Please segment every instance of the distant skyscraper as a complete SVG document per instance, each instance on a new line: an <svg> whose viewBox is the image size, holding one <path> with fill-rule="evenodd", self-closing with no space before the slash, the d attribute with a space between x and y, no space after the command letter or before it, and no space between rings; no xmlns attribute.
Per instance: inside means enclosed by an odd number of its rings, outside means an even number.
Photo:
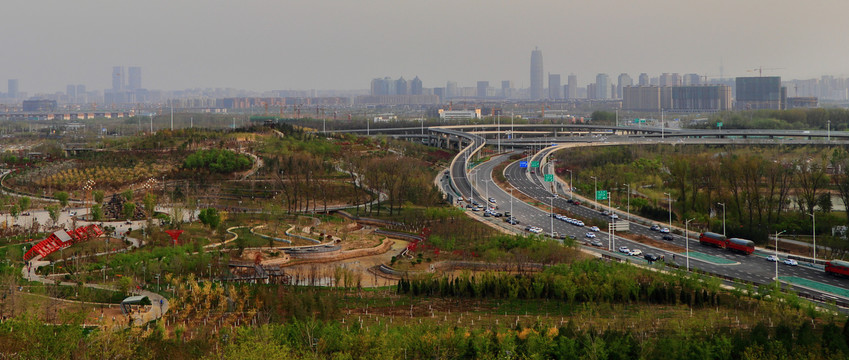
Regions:
<svg viewBox="0 0 849 360"><path fill-rule="evenodd" d="M683 84L684 86L693 85L697 85L701 83L700 79L702 78L697 74L693 73L690 74L685 74L683 78Z"/></svg>
<svg viewBox="0 0 849 360"><path fill-rule="evenodd" d="M501 82L502 96L504 98L511 98L513 95L513 82L508 80L506 80Z"/></svg>
<svg viewBox="0 0 849 360"><path fill-rule="evenodd" d="M781 78L776 75L771 77L736 77L736 108L739 110L747 110L770 109L777 110L784 109L784 105L786 100L786 88L781 88Z"/></svg>
<svg viewBox="0 0 849 360"><path fill-rule="evenodd" d="M541 50L536 48L532 52L531 56L530 77L530 94L532 100L536 100L543 99L544 95L544 78L543 59Z"/></svg>
<svg viewBox="0 0 849 360"><path fill-rule="evenodd" d="M571 73L568 77L568 91L565 95L566 98L571 99L577 99L578 97L578 93L577 76Z"/></svg>
<svg viewBox="0 0 849 360"><path fill-rule="evenodd" d="M411 94L414 95L422 95L423 90L422 89L422 81L420 80L418 76L416 76L411 82Z"/></svg>
<svg viewBox="0 0 849 360"><path fill-rule="evenodd" d="M638 85L641 86L649 86L650 84L650 80L648 75L646 74L648 73L641 73L639 76L639 81Z"/></svg>
<svg viewBox="0 0 849 360"><path fill-rule="evenodd" d="M128 90L137 90L142 88L141 67L128 67Z"/></svg>
<svg viewBox="0 0 849 360"><path fill-rule="evenodd" d="M17 79L9 79L7 84L8 86L7 97L10 98L17 98L19 94L19 80Z"/></svg>
<svg viewBox="0 0 849 360"><path fill-rule="evenodd" d="M402 77L399 78L399 79L395 81L395 94L400 95L407 95L409 90L408 86L408 82Z"/></svg>
<svg viewBox="0 0 849 360"><path fill-rule="evenodd" d="M446 85L445 96L447 98L451 98L456 97L460 95L458 90L457 83L453 81L447 81Z"/></svg>
<svg viewBox="0 0 849 360"><path fill-rule="evenodd" d="M664 86L674 86L674 83L672 78L672 74L668 73L662 73L660 77L659 78L659 86L663 87Z"/></svg>
<svg viewBox="0 0 849 360"><path fill-rule="evenodd" d="M616 98L622 98L623 90L624 87L633 85L633 79L627 73L623 73L618 76L618 78L616 90Z"/></svg>
<svg viewBox="0 0 849 360"><path fill-rule="evenodd" d="M124 81L125 75L124 70L122 66L114 66L112 73L112 91L121 91L124 86Z"/></svg>
<svg viewBox="0 0 849 360"><path fill-rule="evenodd" d="M86 89L85 85L83 85L79 84L81 85L76 85L76 94L78 99L81 98L86 95Z"/></svg>
<svg viewBox="0 0 849 360"><path fill-rule="evenodd" d="M610 86L609 75L601 73L596 76L596 85L595 89L596 91L596 95L595 99L610 99Z"/></svg>
<svg viewBox="0 0 849 360"><path fill-rule="evenodd" d="M476 97L481 98L486 98L487 96L487 91L489 87L489 82L487 81L478 81L477 84L477 88Z"/></svg>
<svg viewBox="0 0 849 360"><path fill-rule="evenodd" d="M68 102L71 103L76 103L76 86L72 84L70 84L66 86L66 94L68 98Z"/></svg>
<svg viewBox="0 0 849 360"><path fill-rule="evenodd" d="M548 98L554 100L558 100L562 98L560 93L561 89L561 79L559 74L549 74L549 94Z"/></svg>

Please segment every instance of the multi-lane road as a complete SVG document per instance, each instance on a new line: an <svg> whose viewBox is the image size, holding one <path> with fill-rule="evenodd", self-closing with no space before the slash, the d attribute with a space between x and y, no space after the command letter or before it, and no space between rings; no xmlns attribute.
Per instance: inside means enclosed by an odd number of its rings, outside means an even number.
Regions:
<svg viewBox="0 0 849 360"><path fill-rule="evenodd" d="M580 227L551 217L548 208L553 205L554 212L599 223L605 223L611 220L597 210L569 203L568 189L558 188L558 196L554 197L550 190L550 183L543 181L543 169L521 168L519 161L511 162L503 172L513 188L514 196L517 191L537 201L536 207L525 203L498 186L493 180L492 171L500 163L508 160L508 155L500 155L485 163L476 166L469 172L468 180L474 185L475 193L474 200L480 203L487 203L487 197L493 197L501 212L510 211L520 222L514 229L521 231L529 224L542 228L545 235L554 232L573 236L580 242L588 240L584 235L590 231L588 226ZM758 251L748 256L717 248L700 245L696 233L689 236L689 264L691 268L759 284L768 284L775 281L775 263L765 260L769 252ZM662 240L659 232L650 230L648 226L631 223L629 232L642 235L679 247L674 251L664 250L617 236L611 240L611 236L604 231L595 233L603 245L596 250L604 253L610 249L614 252L621 246L626 246L630 249L639 249L644 253L664 255L665 260L686 269L688 259L684 237L673 233L673 240ZM779 262L779 277L784 280L789 276L813 281L838 288L849 289L849 279L830 276L819 269L806 266L789 266ZM452 176L456 183L463 183L464 158L462 167L455 168ZM555 149L550 147L522 160L539 160ZM795 285L796 290L818 296L822 296L822 289L804 288ZM501 222L501 218L487 217L484 221ZM627 218L626 214L617 212L621 222ZM509 226L504 222L500 226ZM465 197L468 193L461 191Z"/></svg>

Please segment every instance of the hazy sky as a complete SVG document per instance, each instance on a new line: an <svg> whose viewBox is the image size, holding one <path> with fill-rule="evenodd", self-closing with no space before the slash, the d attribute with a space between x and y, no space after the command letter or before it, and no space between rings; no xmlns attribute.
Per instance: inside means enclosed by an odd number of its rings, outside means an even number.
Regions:
<svg viewBox="0 0 849 360"><path fill-rule="evenodd" d="M0 91L5 92L5 78L20 78L20 90L30 93L64 91L66 84L85 84L90 89L110 88L112 65L142 66L144 88L170 90L190 88L227 87L256 90L295 89L365 89L374 77L421 77L425 87L443 86L447 80L457 81L460 86L474 86L476 80L488 80L497 88L502 80L513 80L516 87L528 87L530 54L535 45L543 51L546 73L576 74L582 87L602 71L614 78L625 71L635 78L643 71L655 76L662 72L696 73L718 76L721 59L726 77L757 74L745 70L759 67L783 69L763 72L786 79L819 77L824 74L849 76L849 0L579 0L478 0L305 0L301 1L267 0L222 1L216 0L72 0L23 1L9 0L0 14Z"/></svg>

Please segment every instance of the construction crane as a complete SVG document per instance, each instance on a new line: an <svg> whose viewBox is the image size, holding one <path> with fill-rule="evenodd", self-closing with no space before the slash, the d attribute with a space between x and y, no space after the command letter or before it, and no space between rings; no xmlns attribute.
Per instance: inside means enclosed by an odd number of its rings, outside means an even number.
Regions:
<svg viewBox="0 0 849 360"><path fill-rule="evenodd" d="M748 70L746 71L749 72L755 72L757 71L759 75L757 76L762 77L762 74L763 70L771 71L774 70L781 70L785 68L765 68L762 66L759 67L754 69Z"/></svg>

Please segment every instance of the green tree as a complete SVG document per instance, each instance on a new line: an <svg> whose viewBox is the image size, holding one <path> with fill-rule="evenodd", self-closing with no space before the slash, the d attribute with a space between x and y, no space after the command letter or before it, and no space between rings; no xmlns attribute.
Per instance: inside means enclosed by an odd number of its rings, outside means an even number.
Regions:
<svg viewBox="0 0 849 360"><path fill-rule="evenodd" d="M100 204L102 204L104 199L105 194L104 191L100 190L96 190L92 192L95 203Z"/></svg>
<svg viewBox="0 0 849 360"><path fill-rule="evenodd" d="M90 213L92 217L93 221L99 221L103 220L103 213L102 206L99 204L95 204L91 206Z"/></svg>
<svg viewBox="0 0 849 360"><path fill-rule="evenodd" d="M132 189L128 189L121 194L123 198L127 201L132 201L134 196L133 191Z"/></svg>
<svg viewBox="0 0 849 360"><path fill-rule="evenodd" d="M60 209L58 206L52 205L51 206L47 206L46 209L48 213L50 218L53 222L54 227L59 220L60 212L61 214Z"/></svg>
<svg viewBox="0 0 849 360"><path fill-rule="evenodd" d="M207 208L200 211L198 217L202 223L208 226L214 230L218 227L221 221L221 217L217 209L213 208Z"/></svg>
<svg viewBox="0 0 849 360"><path fill-rule="evenodd" d="M18 205L21 211L24 212L28 210L31 205L31 200L28 196L24 196L19 199Z"/></svg>
<svg viewBox="0 0 849 360"><path fill-rule="evenodd" d="M144 209L146 213L148 218L151 218L154 214L157 203L157 197L151 193L146 193L143 199Z"/></svg>
<svg viewBox="0 0 849 360"><path fill-rule="evenodd" d="M135 203L129 202L125 202L123 208L123 214L125 218L129 220L134 218L136 207Z"/></svg>
<svg viewBox="0 0 849 360"><path fill-rule="evenodd" d="M62 191L58 191L53 194L53 197L59 201L61 206L61 208L63 208L67 207L69 199L69 194L66 192Z"/></svg>

